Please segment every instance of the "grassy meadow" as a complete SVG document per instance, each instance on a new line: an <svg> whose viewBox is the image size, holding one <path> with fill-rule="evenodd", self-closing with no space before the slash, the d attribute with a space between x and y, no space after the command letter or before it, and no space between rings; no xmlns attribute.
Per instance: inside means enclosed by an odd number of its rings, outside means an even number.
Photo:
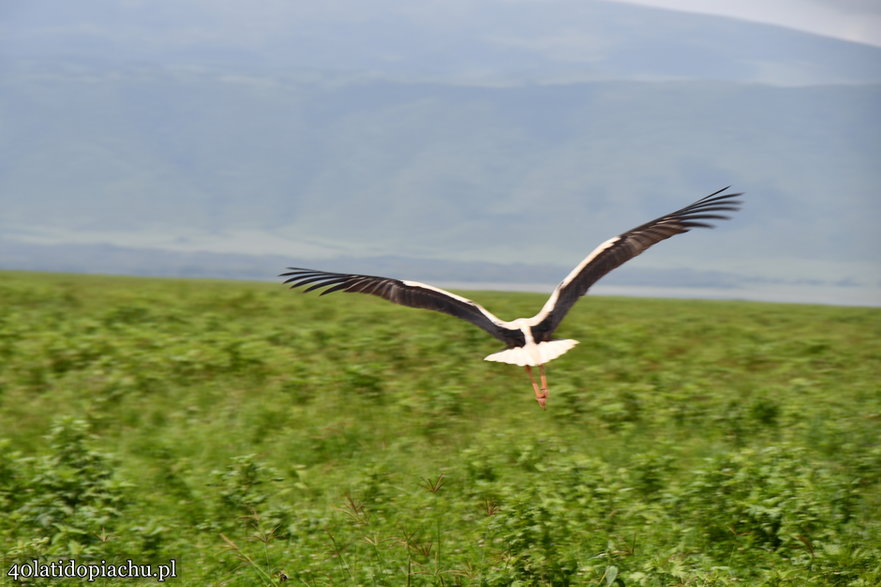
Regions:
<svg viewBox="0 0 881 587"><path fill-rule="evenodd" d="M523 369L481 360L501 346L479 329L447 316L399 307L366 295L290 293L280 284L0 272L0 584L12 563L26 558L163 564L176 560L175 585L358 585L880 585L881 576L881 309L736 302L585 297L557 333L582 343L550 365L548 410L539 409ZM544 295L472 291L470 295L505 319L534 314ZM24 585L60 585L70 581L30 579Z"/></svg>

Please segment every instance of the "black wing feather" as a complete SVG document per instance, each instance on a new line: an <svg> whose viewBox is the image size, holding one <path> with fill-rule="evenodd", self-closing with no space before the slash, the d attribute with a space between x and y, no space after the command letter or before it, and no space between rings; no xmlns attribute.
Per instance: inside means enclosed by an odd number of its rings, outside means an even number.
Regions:
<svg viewBox="0 0 881 587"><path fill-rule="evenodd" d="M551 298L556 297L552 308L547 309L548 313L532 331L537 340L548 340L569 310L581 296L585 295L590 287L609 272L661 241L694 228L713 228L707 220L724 220L730 217L718 212L733 212L739 209L741 202L737 199L742 193L723 194L730 186L713 193L683 208L636 227L620 235L606 249L593 251L582 263L583 267L572 273L557 286Z"/></svg>
<svg viewBox="0 0 881 587"><path fill-rule="evenodd" d="M287 278L284 282L294 288L305 286L304 293L324 288L320 295L324 295L338 291L371 294L403 306L432 310L454 316L472 323L509 345L523 344L523 334L517 330L513 330L502 325L501 321L479 305L470 300L431 286L414 282L406 282L396 279L377 276L328 272L302 268L288 267L289 271L280 275Z"/></svg>

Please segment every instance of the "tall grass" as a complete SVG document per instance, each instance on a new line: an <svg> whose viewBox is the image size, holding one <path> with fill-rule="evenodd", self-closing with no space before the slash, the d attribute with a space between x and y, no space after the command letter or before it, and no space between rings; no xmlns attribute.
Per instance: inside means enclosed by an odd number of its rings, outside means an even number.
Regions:
<svg viewBox="0 0 881 587"><path fill-rule="evenodd" d="M749 303L587 297L576 306L558 334L582 343L549 367L551 394L547 412L538 408L523 370L479 360L499 345L471 324L353 294L321 298L288 292L277 284L38 274L0 272L0 550L9 561L31 556L158 562L176 559L180 585L614 585L881 585L881 312L877 309ZM544 299L532 294L470 293L505 318L533 314Z"/></svg>

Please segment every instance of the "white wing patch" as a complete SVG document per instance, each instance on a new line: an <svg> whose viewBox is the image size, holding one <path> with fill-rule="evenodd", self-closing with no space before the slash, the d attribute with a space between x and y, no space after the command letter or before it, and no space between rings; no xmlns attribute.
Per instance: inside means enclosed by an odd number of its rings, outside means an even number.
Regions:
<svg viewBox="0 0 881 587"><path fill-rule="evenodd" d="M554 308L556 304L560 290L567 285L581 273L597 256L620 240L620 237L616 236L600 244L565 277L555 289L538 314L529 321L536 324L541 322Z"/></svg>
<svg viewBox="0 0 881 587"><path fill-rule="evenodd" d="M506 323L478 304L471 300L434 286L415 281L401 280L406 286L422 288L433 291L472 306L476 308L490 320L497 325L504 326Z"/></svg>

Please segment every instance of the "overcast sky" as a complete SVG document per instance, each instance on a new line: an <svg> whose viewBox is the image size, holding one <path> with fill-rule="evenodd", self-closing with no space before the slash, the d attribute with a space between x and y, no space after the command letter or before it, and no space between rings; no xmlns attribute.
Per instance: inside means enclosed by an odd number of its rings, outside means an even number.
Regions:
<svg viewBox="0 0 881 587"><path fill-rule="evenodd" d="M773 24L857 42L881 46L881 0L612 0L656 7L734 17L765 23Z"/></svg>

